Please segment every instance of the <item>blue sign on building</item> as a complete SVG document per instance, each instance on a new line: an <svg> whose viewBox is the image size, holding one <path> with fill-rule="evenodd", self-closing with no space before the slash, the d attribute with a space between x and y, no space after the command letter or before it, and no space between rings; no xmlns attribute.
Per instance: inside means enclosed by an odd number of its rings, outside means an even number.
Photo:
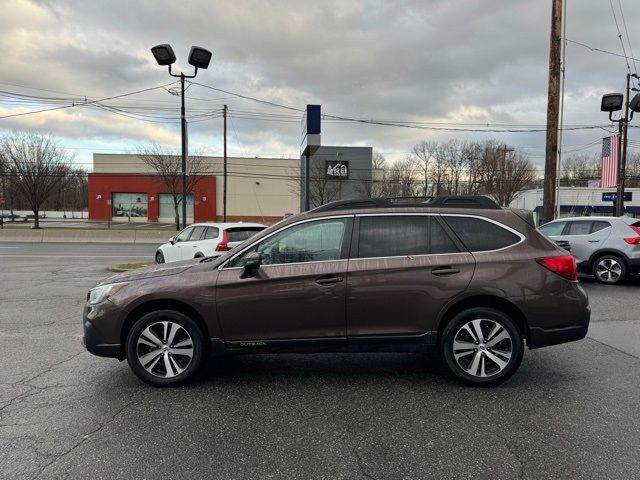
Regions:
<svg viewBox="0 0 640 480"><path fill-rule="evenodd" d="M610 201L612 202L616 201L617 196L617 192L603 192L602 195L602 201ZM632 192L624 192L624 201L632 201Z"/></svg>

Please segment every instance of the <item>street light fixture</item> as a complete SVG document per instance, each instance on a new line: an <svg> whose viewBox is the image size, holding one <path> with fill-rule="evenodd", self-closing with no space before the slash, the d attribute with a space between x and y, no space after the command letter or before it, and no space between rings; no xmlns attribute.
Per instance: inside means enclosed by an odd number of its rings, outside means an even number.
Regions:
<svg viewBox="0 0 640 480"><path fill-rule="evenodd" d="M622 93L611 93L603 95L601 103L601 111L608 112L610 122L617 122L619 128L618 139L618 179L614 214L619 217L624 214L624 196L626 167L627 137L628 123L633 119L633 113L640 110L640 99L637 94L630 102L630 80L632 77L637 79L640 78L637 74L628 73L626 76L626 102ZM613 112L622 110L624 104L625 110L621 118L614 120L612 116Z"/></svg>
<svg viewBox="0 0 640 480"><path fill-rule="evenodd" d="M190 65L195 67L193 75L185 75L182 71L179 75L172 72L172 66L176 61L176 57L172 47L168 44L161 44L150 49L159 66L168 66L169 76L180 78L181 86L181 112L182 174L182 228L186 228L187 195L186 188L186 168L187 146L187 127L185 111L185 78L195 78L199 68L207 70L212 56L211 52L201 47L192 46L188 59Z"/></svg>
<svg viewBox="0 0 640 480"><path fill-rule="evenodd" d="M611 93L603 95L601 103L601 111L610 113L621 110L623 105L623 94L619 93Z"/></svg>

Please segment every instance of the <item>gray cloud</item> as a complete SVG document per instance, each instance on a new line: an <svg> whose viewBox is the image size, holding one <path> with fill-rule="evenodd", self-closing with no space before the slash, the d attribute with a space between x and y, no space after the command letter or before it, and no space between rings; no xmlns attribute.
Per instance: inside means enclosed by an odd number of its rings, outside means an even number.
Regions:
<svg viewBox="0 0 640 480"><path fill-rule="evenodd" d="M376 119L464 122L545 123L550 2L497 0L485 1L470 0L323 2L198 1L50 1L34 3L8 0L0 24L4 32L0 45L5 54L0 64L5 82L80 94L108 96L170 81L165 70L155 65L148 50L153 44L171 42L182 66L192 43L214 50L212 68L199 74L197 81L235 92L301 107L308 103L321 103L325 113ZM621 89L626 71L624 59L596 53L571 43L567 49L565 121L569 124L606 123L606 118L597 110L602 92ZM368 144L399 157L421 138L485 138L491 136L528 149L535 161L541 162L545 134L481 134L426 131L326 122L323 136L325 143ZM621 51L609 3L595 0L568 3L567 37L614 53ZM299 123L254 121L237 118L233 121L237 133L230 136L237 150L260 152L274 147L296 154L299 135ZM274 113L279 111L240 99L202 101L225 96L193 85L189 90L188 111L195 113L229 104L231 111L250 110ZM220 120L191 124L192 144L215 150L220 148ZM100 121L110 122L108 114L82 110L87 119L86 134L92 139L113 138L113 128L100 129ZM118 103L122 105L178 105L178 99L163 91ZM138 141L141 136L173 138L178 131L174 124L135 129L130 140ZM602 130L565 133L567 145L585 145L605 134ZM47 125L46 121L32 124L71 138L78 138L78 122ZM636 2L622 0L627 26L638 23L640 7ZM128 147L126 132L118 133L124 152ZM0 121L0 129L12 128L16 124ZM631 43L634 47L638 34L631 28Z"/></svg>

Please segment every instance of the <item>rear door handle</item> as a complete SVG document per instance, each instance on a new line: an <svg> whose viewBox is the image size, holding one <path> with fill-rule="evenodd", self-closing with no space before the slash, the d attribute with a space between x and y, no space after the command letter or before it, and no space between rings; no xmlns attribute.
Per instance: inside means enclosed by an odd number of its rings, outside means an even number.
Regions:
<svg viewBox="0 0 640 480"><path fill-rule="evenodd" d="M445 276L459 273L461 271L457 268L455 268L448 266L442 266L444 267L439 267L432 269L431 273L434 275L441 276Z"/></svg>
<svg viewBox="0 0 640 480"><path fill-rule="evenodd" d="M601 241L599 240L588 240L589 243L598 243Z"/></svg>
<svg viewBox="0 0 640 480"><path fill-rule="evenodd" d="M338 283L343 281L343 277L338 275L326 275L320 277L316 279L316 283L320 285L324 285L329 284Z"/></svg>

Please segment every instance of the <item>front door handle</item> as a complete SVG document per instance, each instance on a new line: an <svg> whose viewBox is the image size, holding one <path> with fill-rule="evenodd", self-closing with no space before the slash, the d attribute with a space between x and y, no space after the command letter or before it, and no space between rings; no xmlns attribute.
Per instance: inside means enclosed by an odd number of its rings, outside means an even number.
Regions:
<svg viewBox="0 0 640 480"><path fill-rule="evenodd" d="M432 269L431 273L434 275L440 276L444 276L456 274L460 272L459 268L455 268L448 266L444 266L442 267L437 267L433 269Z"/></svg>
<svg viewBox="0 0 640 480"><path fill-rule="evenodd" d="M588 240L589 243L598 243L601 241L599 240Z"/></svg>
<svg viewBox="0 0 640 480"><path fill-rule="evenodd" d="M338 275L326 275L320 277L316 279L316 283L320 285L324 285L329 284L338 283L343 281L343 277Z"/></svg>

